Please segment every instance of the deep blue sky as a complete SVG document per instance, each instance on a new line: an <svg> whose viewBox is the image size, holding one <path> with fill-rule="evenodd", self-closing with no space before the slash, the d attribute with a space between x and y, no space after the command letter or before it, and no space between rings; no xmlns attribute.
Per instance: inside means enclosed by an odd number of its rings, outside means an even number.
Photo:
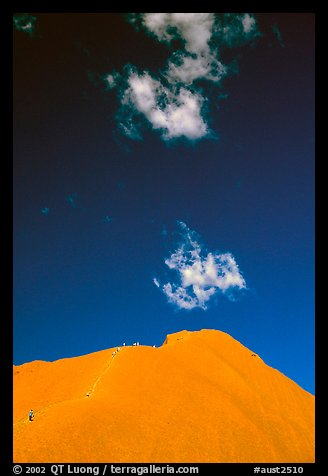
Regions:
<svg viewBox="0 0 328 476"><path fill-rule="evenodd" d="M79 355L135 341L148 345L161 345L167 334L184 329L214 328L228 333L261 356L266 363L278 369L314 394L314 15L297 13L254 14L261 35L252 42L222 51L222 60L238 65L238 71L225 77L219 86L205 81L200 86L206 95L206 120L214 134L196 141L185 139L164 141L160 134L144 124L140 129L141 139L135 140L125 136L118 128L121 113L117 89L108 89L101 76L114 71L123 73L129 64L154 73L161 69L179 43L167 45L138 30L121 14L32 14L36 18L34 34L15 29L13 66L14 118L14 363L19 364L37 359L50 360ZM169 302L163 292L154 285L154 276L165 282L175 279L163 261L176 249L177 221L183 221L200 235L202 244L210 251L229 252L235 257L247 285L233 302L220 292L206 309L181 310Z"/></svg>

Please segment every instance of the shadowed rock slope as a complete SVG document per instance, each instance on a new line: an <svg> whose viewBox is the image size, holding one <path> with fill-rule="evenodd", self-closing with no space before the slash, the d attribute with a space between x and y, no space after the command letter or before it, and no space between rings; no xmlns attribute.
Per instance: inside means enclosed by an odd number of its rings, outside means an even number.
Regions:
<svg viewBox="0 0 328 476"><path fill-rule="evenodd" d="M183 331L168 336L160 348L144 346L125 346L113 355L114 348L78 357L49 362L37 361L14 367L14 462L95 462L170 463L185 462L314 462L314 397L281 373L265 364L260 357L227 334L216 330L202 330L193 332ZM35 414L33 422L28 421L28 412L32 408Z"/></svg>

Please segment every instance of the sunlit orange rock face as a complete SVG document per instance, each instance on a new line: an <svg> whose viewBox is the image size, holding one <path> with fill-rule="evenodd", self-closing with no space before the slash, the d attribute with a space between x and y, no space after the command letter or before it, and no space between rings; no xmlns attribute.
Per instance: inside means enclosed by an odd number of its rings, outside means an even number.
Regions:
<svg viewBox="0 0 328 476"><path fill-rule="evenodd" d="M183 331L168 336L161 347L137 346L122 347L113 356L114 348L79 357L49 362L37 361L14 367L14 462L130 462L134 463L217 462L314 462L314 397L281 373L265 364L260 357L227 334L216 330L202 330L193 332ZM27 415L30 409L34 409L35 419L30 423Z"/></svg>

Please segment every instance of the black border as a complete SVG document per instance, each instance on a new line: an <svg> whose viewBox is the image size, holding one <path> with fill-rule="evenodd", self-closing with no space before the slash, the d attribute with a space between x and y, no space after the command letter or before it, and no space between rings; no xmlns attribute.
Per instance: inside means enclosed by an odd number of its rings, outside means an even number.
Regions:
<svg viewBox="0 0 328 476"><path fill-rule="evenodd" d="M5 146L1 162L2 167L1 202L3 209L2 214L5 218L6 227L2 228L1 236L2 242L2 253L1 268L2 272L0 324L1 325L0 338L1 365L3 390L1 401L2 407L2 434L0 454L0 465L4 467L4 471L0 470L0 474L6 475L13 474L13 375L12 371L13 355L13 199L13 166L12 162L13 152L12 136L13 112L12 104L13 92L13 34L12 19L13 13L29 10L45 13L50 12L58 13L63 12L83 13L104 12L106 8L96 7L90 8L82 7L76 12L76 4L72 9L68 3L62 8L58 3L50 5L44 4L23 5L19 2L13 5L10 12L6 11L1 11L1 23L2 67L1 78L4 84L1 89L2 95L2 114L3 120L1 126L2 142ZM321 467L323 451L320 434L322 426L319 416L322 412L320 395L322 390L319 371L318 360L319 333L318 312L319 291L317 286L318 280L318 269L321 263L317 247L322 234L322 228L319 216L321 203L318 192L320 180L323 180L323 175L318 168L318 158L316 145L315 195L316 199L315 221L316 245L315 257L316 277L315 298L316 302L315 341L316 366L315 370L316 424L316 440L315 463L294 464L264 463L169 463L176 468L182 466L199 466L199 474L217 469L221 474L254 474L254 468L258 466L272 469L280 467L304 467L303 474L321 474ZM51 463L44 464L21 464L23 470L22 474L26 474L26 467L45 467L45 474L51 474ZM120 463L109 463L119 466L151 467L149 463L142 464ZM303 12L315 15L316 29L316 53L319 41L318 36L318 17L315 12ZM106 463L92 464L70 464L75 467L91 466L103 468ZM68 463L63 463L64 467L61 474L66 474ZM318 110L319 101L316 101L316 118ZM319 54L316 54L316 74L318 59ZM237 10L248 9L245 5ZM316 129L316 144L318 138ZM108 468L106 474L111 474ZM316 92L318 84L316 79ZM159 462L156 466L162 466ZM233 8L231 4L229 11Z"/></svg>

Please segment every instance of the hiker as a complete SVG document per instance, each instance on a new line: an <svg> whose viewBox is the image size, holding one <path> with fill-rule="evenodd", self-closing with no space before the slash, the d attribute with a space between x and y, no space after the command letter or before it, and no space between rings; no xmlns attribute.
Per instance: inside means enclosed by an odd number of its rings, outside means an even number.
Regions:
<svg viewBox="0 0 328 476"><path fill-rule="evenodd" d="M29 413L29 421L33 421L34 415L32 408Z"/></svg>

